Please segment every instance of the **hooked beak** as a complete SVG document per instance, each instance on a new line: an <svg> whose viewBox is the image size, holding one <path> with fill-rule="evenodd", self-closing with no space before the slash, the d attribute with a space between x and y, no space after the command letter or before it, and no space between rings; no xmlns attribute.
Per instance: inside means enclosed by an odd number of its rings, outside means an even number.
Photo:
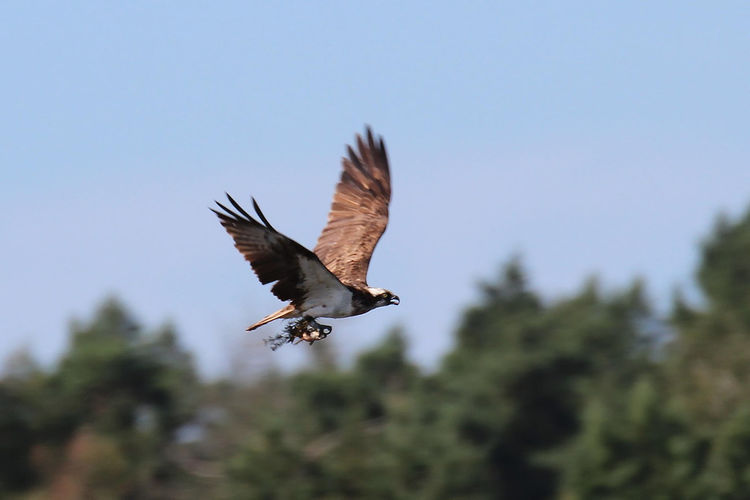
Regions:
<svg viewBox="0 0 750 500"><path fill-rule="evenodd" d="M398 305L400 302L400 300L398 296L393 296L390 300L390 304L393 305Z"/></svg>

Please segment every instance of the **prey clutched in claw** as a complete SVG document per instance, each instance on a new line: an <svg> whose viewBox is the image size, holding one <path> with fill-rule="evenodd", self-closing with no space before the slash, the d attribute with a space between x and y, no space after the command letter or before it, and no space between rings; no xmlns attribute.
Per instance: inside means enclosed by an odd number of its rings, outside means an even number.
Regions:
<svg viewBox="0 0 750 500"><path fill-rule="evenodd" d="M328 325L322 325L313 319L308 317L293 321L291 321L286 324L282 333L268 338L264 341L274 350L285 344L290 343L296 344L302 341L306 341L311 345L316 341L324 339L331 333L332 327Z"/></svg>
<svg viewBox="0 0 750 500"><path fill-rule="evenodd" d="M310 343L321 339L330 333L331 328L317 323L316 318L345 318L360 315L381 307L400 304L399 297L387 289L369 286L367 282L367 272L373 252L388 223L391 192L390 169L384 141L368 128L364 136L357 136L355 147L347 147L347 156L342 159L342 172L336 187L327 222L312 251L275 229L253 198L252 204L255 214L251 214L227 193L227 204L218 202L213 210L221 224L233 239L235 246L249 263L262 284L273 284L271 292L286 305L249 326L246 331L252 331L275 320L296 320L285 328L281 334L267 341L272 347L304 340Z"/></svg>

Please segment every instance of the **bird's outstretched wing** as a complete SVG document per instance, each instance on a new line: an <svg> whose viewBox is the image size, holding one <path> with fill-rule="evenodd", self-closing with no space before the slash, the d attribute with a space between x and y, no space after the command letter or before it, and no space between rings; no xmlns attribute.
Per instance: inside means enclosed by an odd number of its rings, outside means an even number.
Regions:
<svg viewBox="0 0 750 500"><path fill-rule="evenodd" d="M216 202L223 212L211 209L219 218L222 225L234 240L235 246L250 263L259 280L264 284L275 282L271 290L279 299L292 302L295 307L313 295L326 292L332 289L344 289L343 284L323 265L315 254L298 243L275 230L264 216L253 198L254 208L262 224L249 215L228 193L227 198L239 214L220 203Z"/></svg>
<svg viewBox="0 0 750 500"><path fill-rule="evenodd" d="M365 286L368 267L374 248L385 230L388 222L388 207L391 195L390 174L386 150L381 136L376 142L369 127L366 132L366 143L359 134L356 138L358 153L348 146L348 158L342 158L343 170L335 192L327 223L320 236L314 251L326 267L343 283L356 286Z"/></svg>

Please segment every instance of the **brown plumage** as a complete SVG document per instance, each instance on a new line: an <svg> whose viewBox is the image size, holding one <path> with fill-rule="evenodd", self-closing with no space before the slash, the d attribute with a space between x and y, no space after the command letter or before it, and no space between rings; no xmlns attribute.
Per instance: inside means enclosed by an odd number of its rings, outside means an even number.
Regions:
<svg viewBox="0 0 750 500"><path fill-rule="evenodd" d="M367 286L366 277L371 256L377 243L384 232L388 222L388 207L391 196L390 174L386 150L382 138L375 142L370 129L367 128L367 144L358 134L357 141L359 155L348 146L349 157L342 158L343 171L335 192L327 223L318 240L314 252L328 269L332 271L342 282L356 286Z"/></svg>
<svg viewBox="0 0 750 500"><path fill-rule="evenodd" d="M219 218L222 225L233 238L237 249L244 255L263 284L275 282L271 290L278 298L292 303L247 328L251 330L276 319L304 316L307 324L330 329L313 321L319 317L346 317L364 313L376 307L398 303L400 299L387 290L369 287L365 279L372 254L388 223L388 209L391 193L388 159L382 137L376 141L368 127L365 141L358 134L356 138L358 153L348 146L348 158L343 158L343 171L335 192L327 224L320 236L313 252L277 231L268 221L253 198L253 205L260 222L247 213L230 195L226 195L235 211L217 202L222 211L211 209Z"/></svg>

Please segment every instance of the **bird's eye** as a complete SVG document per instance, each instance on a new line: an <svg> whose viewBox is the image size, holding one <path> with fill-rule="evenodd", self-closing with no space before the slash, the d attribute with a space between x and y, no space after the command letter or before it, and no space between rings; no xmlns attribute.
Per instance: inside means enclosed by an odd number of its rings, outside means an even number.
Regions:
<svg viewBox="0 0 750 500"><path fill-rule="evenodd" d="M389 300L389 297L387 293L385 293L381 295L380 298L384 300Z"/></svg>

